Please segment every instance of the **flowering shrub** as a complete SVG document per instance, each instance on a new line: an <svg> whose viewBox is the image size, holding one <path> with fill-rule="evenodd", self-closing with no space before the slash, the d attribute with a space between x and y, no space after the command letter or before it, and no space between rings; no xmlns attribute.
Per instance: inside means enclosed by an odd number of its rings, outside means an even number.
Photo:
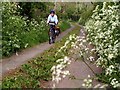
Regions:
<svg viewBox="0 0 120 90"><path fill-rule="evenodd" d="M120 79L119 81L120 75L120 71L119 67L120 67L119 61L120 53L120 41L119 43L120 37L120 18L119 14L120 10L119 11L120 6L119 6L115 3L110 4L105 2L104 1L102 9L98 6L100 5L96 6L96 8L93 12L93 14L90 20L87 22L85 27L88 33L87 37L90 42L94 45L95 45L95 49L98 54L98 59L97 57L96 64L97 66L101 66L104 69L102 74L98 77L100 77L99 79L104 82L110 84L112 87L117 88L115 87L120 87Z"/></svg>
<svg viewBox="0 0 120 90"><path fill-rule="evenodd" d="M25 17L20 16L18 11L17 10L18 8L22 8L16 4L18 3L6 2L4 2L2 5L2 36L3 34L2 39L2 54L3 56L7 56L21 49L29 47L42 42L47 41L48 37L47 39L47 32L48 26L47 28L46 24L45 20L42 19L39 23L33 19L30 21Z"/></svg>

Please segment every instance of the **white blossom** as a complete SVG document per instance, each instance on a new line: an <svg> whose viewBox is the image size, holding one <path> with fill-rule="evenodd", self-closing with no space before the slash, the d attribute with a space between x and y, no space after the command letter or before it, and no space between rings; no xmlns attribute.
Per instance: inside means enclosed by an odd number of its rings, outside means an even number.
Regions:
<svg viewBox="0 0 120 90"><path fill-rule="evenodd" d="M111 86L112 84L114 88L119 87L120 87L120 83L115 79L117 78L115 78L111 80Z"/></svg>

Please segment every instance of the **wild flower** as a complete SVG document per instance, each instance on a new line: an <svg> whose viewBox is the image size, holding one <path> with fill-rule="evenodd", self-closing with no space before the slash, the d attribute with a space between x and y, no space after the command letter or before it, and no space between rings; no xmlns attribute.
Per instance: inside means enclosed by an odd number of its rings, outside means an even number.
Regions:
<svg viewBox="0 0 120 90"><path fill-rule="evenodd" d="M93 56L90 56L89 59L90 61L94 61L95 60Z"/></svg>
<svg viewBox="0 0 120 90"><path fill-rule="evenodd" d="M94 48L90 50L92 51L90 52L93 52L97 49Z"/></svg>
<svg viewBox="0 0 120 90"><path fill-rule="evenodd" d="M112 59L114 57L113 54L109 54L108 57L108 59Z"/></svg>
<svg viewBox="0 0 120 90"><path fill-rule="evenodd" d="M88 79L84 79L83 82L82 86L87 88L91 88L92 86L92 80L90 76L91 75L88 75Z"/></svg>
<svg viewBox="0 0 120 90"><path fill-rule="evenodd" d="M58 82L63 78L64 78L68 75L70 75L70 72L66 70L62 70L68 65L66 64L70 64L71 62L70 58L66 56L65 55L64 59L59 59L55 62L59 63L51 68L52 74L53 87L55 87L56 83L60 83Z"/></svg>
<svg viewBox="0 0 120 90"><path fill-rule="evenodd" d="M110 65L106 70L106 75L111 75L115 70L114 71L115 67L112 65Z"/></svg>
<svg viewBox="0 0 120 90"><path fill-rule="evenodd" d="M119 87L120 87L120 83L118 82L116 78L115 78L111 80L111 86L112 84L114 88Z"/></svg>

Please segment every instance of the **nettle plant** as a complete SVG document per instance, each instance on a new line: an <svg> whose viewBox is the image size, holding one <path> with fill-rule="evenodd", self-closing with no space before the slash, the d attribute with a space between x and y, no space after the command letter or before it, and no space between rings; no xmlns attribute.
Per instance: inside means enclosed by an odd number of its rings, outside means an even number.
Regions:
<svg viewBox="0 0 120 90"><path fill-rule="evenodd" d="M90 42L94 45L95 45L95 49L98 55L98 57L96 61L96 65L99 66L100 66L104 69L102 74L98 77L100 77L99 79L106 83L110 84L111 86L115 88L120 87L120 65L119 61L120 53L120 20L120 6L115 3L110 4L105 2L104 1L102 9L98 6L100 5L96 6L96 8L93 12L93 14L90 20L86 23L85 27L88 33L87 37Z"/></svg>

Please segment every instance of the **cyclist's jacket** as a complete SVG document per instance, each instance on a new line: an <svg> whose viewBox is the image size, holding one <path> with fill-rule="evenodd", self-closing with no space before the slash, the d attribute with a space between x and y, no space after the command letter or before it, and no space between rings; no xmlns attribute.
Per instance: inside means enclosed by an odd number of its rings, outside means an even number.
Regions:
<svg viewBox="0 0 120 90"><path fill-rule="evenodd" d="M58 22L58 20L57 15L54 15L53 17L50 15L49 14L47 21L47 23L51 22L55 22L56 25Z"/></svg>

